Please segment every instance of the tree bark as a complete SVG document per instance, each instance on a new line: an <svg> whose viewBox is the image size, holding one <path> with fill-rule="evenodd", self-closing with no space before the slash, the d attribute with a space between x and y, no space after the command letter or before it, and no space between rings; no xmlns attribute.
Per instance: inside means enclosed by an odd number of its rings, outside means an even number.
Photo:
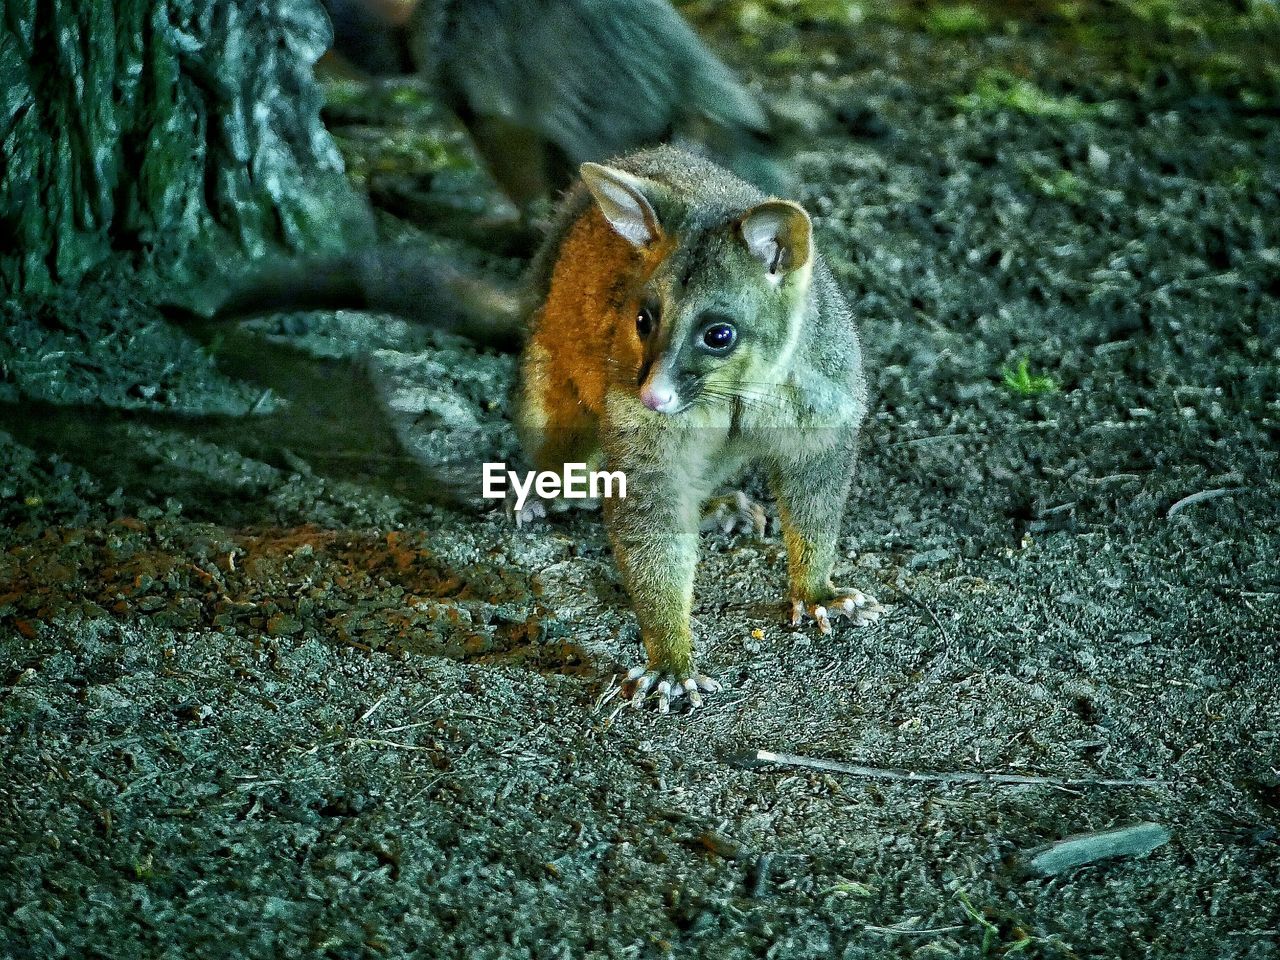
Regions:
<svg viewBox="0 0 1280 960"><path fill-rule="evenodd" d="M370 213L343 176L340 156L319 118L321 99L311 68L330 43L329 22L314 0L4 0L0 5L0 295L38 294L75 283L119 254L182 278L216 265L225 256L258 256L276 247L293 252L325 252L371 237Z"/></svg>

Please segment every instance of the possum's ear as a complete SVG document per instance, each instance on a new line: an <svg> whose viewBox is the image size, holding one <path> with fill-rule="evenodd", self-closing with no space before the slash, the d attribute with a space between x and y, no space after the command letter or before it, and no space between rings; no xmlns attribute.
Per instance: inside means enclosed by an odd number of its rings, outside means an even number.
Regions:
<svg viewBox="0 0 1280 960"><path fill-rule="evenodd" d="M585 185L594 198L600 210L615 232L637 247L646 247L661 237L661 225L648 195L659 189L656 184L612 167L589 162L581 165L580 174Z"/></svg>
<svg viewBox="0 0 1280 960"><path fill-rule="evenodd" d="M764 265L771 279L777 282L786 274L807 266L812 254L812 225L809 217L803 208L794 202L782 200L768 200L748 210L741 220L741 233L748 250Z"/></svg>

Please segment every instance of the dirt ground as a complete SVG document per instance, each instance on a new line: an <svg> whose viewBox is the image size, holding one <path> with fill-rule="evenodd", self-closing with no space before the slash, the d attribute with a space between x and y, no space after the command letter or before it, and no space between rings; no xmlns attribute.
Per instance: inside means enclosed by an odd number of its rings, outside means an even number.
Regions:
<svg viewBox="0 0 1280 960"><path fill-rule="evenodd" d="M748 13L786 5L733 4L737 19L688 9L793 126L793 165L829 258L858 309L875 400L842 541L838 580L873 592L892 609L878 624L825 637L783 625L784 565L779 535L705 534L695 597L700 665L728 687L691 715L618 710L606 694L642 651L597 515L576 512L519 532L476 501L480 462L514 456L503 399L512 361L383 317L348 313L277 316L231 328L188 330L166 323L114 281L34 313L12 306L0 338L0 955L10 957L1231 957L1280 957L1280 125L1274 68L1163 23L1187 58L1142 52L1087 21L951 6L796 28ZM455 207L484 186L461 139L408 84L334 101L333 121L354 177L372 188L385 167ZM1039 878L1028 858L1056 839L1146 821L1166 826L1171 840L1152 852ZM896 770L1159 781L1143 786L907 782L739 762L759 749ZM440 148L406 150L407 125Z"/></svg>

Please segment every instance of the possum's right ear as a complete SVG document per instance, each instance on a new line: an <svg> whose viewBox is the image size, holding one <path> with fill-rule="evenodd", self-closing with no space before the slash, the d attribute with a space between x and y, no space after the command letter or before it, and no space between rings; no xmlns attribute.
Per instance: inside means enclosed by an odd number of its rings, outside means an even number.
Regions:
<svg viewBox="0 0 1280 960"><path fill-rule="evenodd" d="M613 167L588 162L581 165L580 174L585 185L592 195L603 215L617 233L636 247L647 247L661 236L661 227L658 217L646 192L653 192L658 185Z"/></svg>

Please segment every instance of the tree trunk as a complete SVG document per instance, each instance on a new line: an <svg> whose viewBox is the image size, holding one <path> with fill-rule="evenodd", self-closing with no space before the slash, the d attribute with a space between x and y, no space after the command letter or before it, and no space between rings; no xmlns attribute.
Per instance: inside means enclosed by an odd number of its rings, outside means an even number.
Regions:
<svg viewBox="0 0 1280 960"><path fill-rule="evenodd" d="M367 210L346 181L337 151L319 119L320 96L311 68L330 42L328 21L314 0L1 0L0 5L0 295L37 294L77 282L118 253L181 278L233 255L258 255L276 247L295 252L332 250L368 237L372 228Z"/></svg>

